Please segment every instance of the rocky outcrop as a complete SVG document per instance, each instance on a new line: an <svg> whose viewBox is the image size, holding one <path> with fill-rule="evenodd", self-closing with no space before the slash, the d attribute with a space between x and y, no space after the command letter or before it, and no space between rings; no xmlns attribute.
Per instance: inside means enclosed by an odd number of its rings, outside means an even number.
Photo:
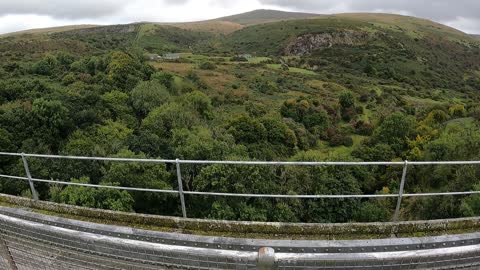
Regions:
<svg viewBox="0 0 480 270"><path fill-rule="evenodd" d="M371 34L365 32L349 30L347 31L336 32L328 33L306 34L299 36L294 40L287 45L284 51L285 55L290 55L301 56L311 54L313 51L324 48L329 48L336 45L349 45L351 46L366 43L371 36Z"/></svg>

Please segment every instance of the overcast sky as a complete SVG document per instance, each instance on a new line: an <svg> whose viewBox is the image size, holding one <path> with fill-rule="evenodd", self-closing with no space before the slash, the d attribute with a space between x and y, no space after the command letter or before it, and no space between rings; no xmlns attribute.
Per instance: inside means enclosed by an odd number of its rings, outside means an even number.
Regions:
<svg viewBox="0 0 480 270"><path fill-rule="evenodd" d="M475 33L480 34L480 0L319 0L0 0L0 33L4 33L28 29L77 24L121 24L142 21L167 22L194 21L208 19L245 12L256 9L276 9L288 11L302 11L323 14L350 12L383 12L417 16L431 19L448 25L469 33Z"/></svg>

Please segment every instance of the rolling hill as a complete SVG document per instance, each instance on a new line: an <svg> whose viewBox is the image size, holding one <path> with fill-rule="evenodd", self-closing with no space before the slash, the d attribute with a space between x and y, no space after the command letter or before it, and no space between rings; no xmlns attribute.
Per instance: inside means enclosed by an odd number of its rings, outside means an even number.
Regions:
<svg viewBox="0 0 480 270"><path fill-rule="evenodd" d="M230 34L247 26L251 25L267 23L288 20L292 20L320 16L317 14L288 12L273 10L255 10L253 11L230 16L222 17L215 19L196 22L174 23L168 25L170 25L189 30L209 32L219 34Z"/></svg>
<svg viewBox="0 0 480 270"><path fill-rule="evenodd" d="M214 20L217 21L226 21L240 24L245 26L266 23L287 20L303 19L320 16L317 14L309 13L289 12L273 10L266 10L262 9L235 15L223 17Z"/></svg>
<svg viewBox="0 0 480 270"><path fill-rule="evenodd" d="M251 12L200 22L165 24L151 23L105 26L79 26L27 31L0 39L0 45L7 51L29 52L32 57L52 50L64 50L83 54L100 52L117 48L139 47L149 53L182 52L193 52L211 54L234 54L247 53L257 56L301 56L307 64L297 65L312 69L327 68L360 74L367 70L379 76L392 76L399 80L439 86L453 86L477 72L479 60L478 51L480 42L472 36L452 28L428 20L407 16L372 13L357 13L330 15L320 15L269 10L256 10Z"/></svg>
<svg viewBox="0 0 480 270"><path fill-rule="evenodd" d="M26 30L8 33L4 34L0 34L0 37L16 36L20 35L39 34L49 34L68 31L72 30L88 28L98 27L98 25L71 25L67 26L62 26L56 27L42 28Z"/></svg>

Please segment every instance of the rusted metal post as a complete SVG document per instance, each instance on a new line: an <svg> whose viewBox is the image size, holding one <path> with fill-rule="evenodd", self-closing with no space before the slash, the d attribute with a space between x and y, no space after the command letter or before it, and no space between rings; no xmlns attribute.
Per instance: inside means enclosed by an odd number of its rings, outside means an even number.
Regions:
<svg viewBox="0 0 480 270"><path fill-rule="evenodd" d="M181 172L180 166L179 159L176 159L177 178L178 182L178 188L180 199L182 211L182 214L184 218L187 218L187 216L185 202L183 190L183 185L182 181Z"/></svg>
<svg viewBox="0 0 480 270"><path fill-rule="evenodd" d="M38 200L39 199L37 191L35 189L31 174L29 168L27 160L24 153L21 154L24 167L29 183L32 194L32 196L34 200Z"/></svg>
<svg viewBox="0 0 480 270"><path fill-rule="evenodd" d="M408 162L406 159L404 162L402 176L400 185L399 190L398 196L397 203L393 219L393 222L398 222L400 207L401 207L401 203L404 191L404 187L406 179Z"/></svg>

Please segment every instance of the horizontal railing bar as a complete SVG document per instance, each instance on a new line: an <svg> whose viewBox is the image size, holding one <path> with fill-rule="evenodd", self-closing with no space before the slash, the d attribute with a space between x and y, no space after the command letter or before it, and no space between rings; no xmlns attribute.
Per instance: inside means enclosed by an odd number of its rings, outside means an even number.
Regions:
<svg viewBox="0 0 480 270"><path fill-rule="evenodd" d="M303 166L336 165L353 166L357 165L361 166L384 165L403 165L405 162L326 162L300 162L278 161L226 161L204 160L178 160L178 163L185 164L222 164L229 165L227 164L236 165L305 165ZM177 160L163 159L149 159L127 158L99 157L75 156L56 155L34 154L23 154L26 157L61 159L83 160L102 161L134 162L168 163L177 163ZM0 156L16 156L20 157L23 155L19 153L0 152Z"/></svg>
<svg viewBox="0 0 480 270"><path fill-rule="evenodd" d="M114 189L120 190L137 191L153 192L160 193L178 193L178 191L176 190L165 190L155 189L141 188L127 187L117 186L99 185L82 183L70 182L60 181L41 179L32 178L32 181L37 182L52 183L66 185L80 186L87 187L101 188ZM0 178L7 178L21 180L30 180L26 177L23 177L7 175L0 174Z"/></svg>
<svg viewBox="0 0 480 270"><path fill-rule="evenodd" d="M394 162L383 161L373 162L364 162L360 161L342 162L329 161L315 162L278 161L231 161L209 160L179 160L177 161L182 164L222 164L229 165L227 164L236 165L287 165L310 166L332 165L341 166L363 166L386 165L397 166L404 165L404 161ZM56 155L36 154L22 154L26 157L48 158L59 159L87 160L98 161L138 162L163 163L176 163L177 160L167 159L151 159L147 158L143 159L133 158L96 157L78 156ZM408 165L480 165L480 161L409 161ZM0 152L0 156L13 156L22 157L21 153Z"/></svg>
<svg viewBox="0 0 480 270"><path fill-rule="evenodd" d="M363 166L384 165L403 165L405 162L327 162L329 161L321 162L299 162L277 161L227 161L193 160L179 160L179 163L186 164L209 164L242 165L282 165L313 166L331 165L342 166Z"/></svg>
<svg viewBox="0 0 480 270"><path fill-rule="evenodd" d="M7 175L0 174L0 178L8 178L20 180L27 180L28 182L28 178L26 177L15 176Z"/></svg>
<svg viewBox="0 0 480 270"><path fill-rule="evenodd" d="M184 194L198 195L215 196L238 197L266 198L301 198L305 199L326 198L371 198L394 197L398 197L398 194L366 194L358 195L354 194L350 195L289 195L267 194L250 194L228 193L205 192L189 191L184 191Z"/></svg>
<svg viewBox="0 0 480 270"><path fill-rule="evenodd" d="M295 198L304 199L327 198L379 198L398 197L398 194L362 194L340 195L293 195L271 194L250 194L228 193L210 192L188 191L184 191L184 194L196 195L215 196L238 197L265 198ZM142 188L115 186L110 186L90 184L49 180L32 178L32 181L37 182L53 183L57 184L89 187L114 189L121 190L137 191L178 194L178 190L166 190ZM464 192L453 192L431 193L408 193L402 195L405 197L418 197L441 196L468 195L480 194L480 191L466 191ZM28 177L13 176L0 174L0 178L8 178L20 180L28 180Z"/></svg>
<svg viewBox="0 0 480 270"><path fill-rule="evenodd" d="M480 191L467 191L463 192L451 192L433 193L417 193L405 194L402 196L407 197L419 197L438 196L446 196L465 195L469 195L480 194Z"/></svg>
<svg viewBox="0 0 480 270"><path fill-rule="evenodd" d="M139 188L129 187L117 186L99 185L82 183L70 182L59 181L51 180L40 179L32 178L32 181L37 182L52 183L66 185L70 185L88 187L100 188L115 189L119 190L138 191L142 191L160 193L178 193L178 191L176 190L165 190L157 189Z"/></svg>
<svg viewBox="0 0 480 270"><path fill-rule="evenodd" d="M97 157L75 156L53 155L35 154L23 154L23 156L28 157L46 158L57 159L64 159L81 160L104 161L109 161L130 162L134 162L167 163L175 163L177 160L159 159L150 159L128 158L123 158L101 157ZM21 158L22 154L16 153L12 153L0 152L0 156L4 155L5 156L17 156Z"/></svg>
<svg viewBox="0 0 480 270"><path fill-rule="evenodd" d="M410 166L411 165L480 165L480 161L408 161L408 165Z"/></svg>

